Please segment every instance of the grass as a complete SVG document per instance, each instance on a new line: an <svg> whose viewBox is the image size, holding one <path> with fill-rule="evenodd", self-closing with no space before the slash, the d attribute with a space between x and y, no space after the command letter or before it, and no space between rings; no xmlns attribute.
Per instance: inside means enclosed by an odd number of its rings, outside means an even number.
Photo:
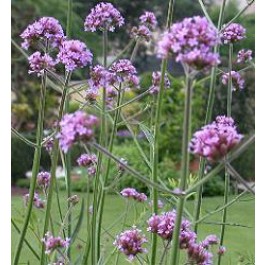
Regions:
<svg viewBox="0 0 265 265"><path fill-rule="evenodd" d="M227 226L225 237L225 244L227 251L223 259L223 265L249 265L254 264L254 253L255 249L254 228L254 200L250 195L246 195L228 209L228 223L232 225ZM102 242L102 250L105 257L111 256L109 260L106 264L114 264L116 253L112 244L114 240L115 235L121 231L124 218L124 214L126 207L126 203L124 199L116 195L108 195L106 201L106 206L103 219ZM135 204L131 203L126 220L124 228L130 227L134 224L142 228L146 235L149 236L149 232L145 232L146 226L145 220L150 216L150 210L139 203ZM42 232L42 226L44 214L42 210L34 209L34 221L38 225L30 226L32 230L28 232L26 237L39 254L40 244L39 239ZM215 234L219 235L220 231L220 225L215 224L221 220L221 214L217 213L204 221L207 222L199 226L199 240L204 238L207 234ZM78 238L73 246L72 255L73 259L78 259L84 249L86 236L86 218L84 218ZM18 226L22 226L22 217L25 211L22 200L20 196L12 196L12 215ZM204 214L215 209L222 204L222 197L204 198L202 214ZM24 245L21 256L20 264L38 264L38 262L26 245ZM12 256L18 240L18 234L12 226ZM55 200L53 200L52 216L54 220L59 220L59 215L57 206ZM63 213L65 213L66 206L65 199L66 193L62 192L60 195ZM80 202L75 208L73 212L74 222L76 222L80 211ZM123 255L120 255L118 264L130 264L125 259ZM187 209L192 213L193 201L189 200L187 203ZM58 232L59 222L53 224ZM162 250L162 243L160 245L158 258L161 254ZM77 195L85 198L85 193ZM168 204L166 208L171 208Z"/></svg>

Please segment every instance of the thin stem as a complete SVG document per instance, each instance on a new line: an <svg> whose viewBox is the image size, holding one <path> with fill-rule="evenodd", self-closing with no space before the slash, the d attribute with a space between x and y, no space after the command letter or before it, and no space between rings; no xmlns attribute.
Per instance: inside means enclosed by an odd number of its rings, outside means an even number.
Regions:
<svg viewBox="0 0 265 265"><path fill-rule="evenodd" d="M164 264L163 263L163 261L166 255L168 248L168 247L170 243L170 242L169 240L165 246L164 245L164 250L161 257L159 264L160 265Z"/></svg>
<svg viewBox="0 0 265 265"><path fill-rule="evenodd" d="M217 73L217 66L214 66L211 71L211 74L210 87L206 113L205 124L207 124L211 121L214 103L215 95L215 89ZM198 220L200 216L202 200L203 186L202 184L198 189L196 195L194 211L194 218L195 222L194 231L196 234L198 230L198 223L196 223L196 220ZM226 0L223 0L222 3L219 14L217 29L219 31L222 25L224 16L224 11L226 3ZM200 180L202 179L204 175L206 162L204 158L201 158L200 161L199 168L199 172L198 179ZM217 53L219 52L219 44L215 44L217 45L214 48L214 52Z"/></svg>
<svg viewBox="0 0 265 265"><path fill-rule="evenodd" d="M206 9L205 5L202 0L198 0L198 1L205 16L210 23L214 26L215 26L213 22Z"/></svg>
<svg viewBox="0 0 265 265"><path fill-rule="evenodd" d="M37 148L36 144L27 139L14 128L12 126L11 131L12 133L22 141L28 145L35 148L36 146Z"/></svg>
<svg viewBox="0 0 265 265"><path fill-rule="evenodd" d="M55 139L52 154L51 161L52 159L51 168L51 175L50 186L49 186L47 202L46 208L44 225L43 232L43 238L48 229L49 223L49 219L51 210L53 191L56 179L56 170L58 162L59 150L59 143L58 139ZM58 133L60 128L59 125L59 121L62 119L65 102L67 94L67 92L68 84L70 80L71 72L67 72L65 79L62 96L59 108L58 123L56 127L56 134ZM45 247L43 243L42 247L41 264L42 265L46 264L45 263Z"/></svg>
<svg viewBox="0 0 265 265"><path fill-rule="evenodd" d="M184 191L187 185L187 179L189 175L189 157L188 146L191 126L191 122L192 92L192 80L188 73L186 76L186 84L185 107L184 113L183 130L182 151L181 170L180 189ZM173 235L173 245L172 250L173 248L171 259L171 265L179 264L179 237L181 225L182 216L185 202L185 197L179 199L178 207L177 208L177 212L176 223Z"/></svg>
<svg viewBox="0 0 265 265"><path fill-rule="evenodd" d="M39 113L38 118L37 130L36 141L36 145L35 149L34 156L32 171L32 176L30 186L29 198L27 210L20 236L18 244L15 253L13 263L15 265L17 265L19 261L20 255L27 230L32 210L34 195L36 183L37 175L39 171L40 166L41 150L41 144L43 137L43 128L45 109L46 88L47 84L47 72L45 71L42 77L42 81L40 97Z"/></svg>

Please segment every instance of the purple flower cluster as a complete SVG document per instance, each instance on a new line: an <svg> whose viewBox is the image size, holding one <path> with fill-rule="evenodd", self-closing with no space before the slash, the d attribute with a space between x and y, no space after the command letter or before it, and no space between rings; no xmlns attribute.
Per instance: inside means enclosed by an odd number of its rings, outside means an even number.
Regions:
<svg viewBox="0 0 265 265"><path fill-rule="evenodd" d="M222 42L225 44L234 43L239 41L245 38L246 36L246 30L242 25L235 23L231 23L230 25L225 28L222 32L221 37Z"/></svg>
<svg viewBox="0 0 265 265"><path fill-rule="evenodd" d="M50 69L48 70L53 70L55 65L58 63L52 59L54 58L51 57L47 54L42 55L41 53L37 51L30 56L29 55L28 59L30 66L29 74L33 73L37 73L38 77L39 76L43 75L45 70Z"/></svg>
<svg viewBox="0 0 265 265"><path fill-rule="evenodd" d="M132 188L127 188L123 189L120 193L123 197L130 198L131 198L139 202L143 202L147 200L147 196L143 193L139 193L136 189Z"/></svg>
<svg viewBox="0 0 265 265"><path fill-rule="evenodd" d="M158 72L153 72L152 75L152 86L148 89L150 89L149 93L152 94L157 94L159 92L160 88L161 72L157 71ZM165 89L170 88L170 82L168 78L167 74L165 74L164 81L164 87Z"/></svg>
<svg viewBox="0 0 265 265"><path fill-rule="evenodd" d="M125 254L131 262L135 257L136 255L142 253L146 253L147 251L146 249L141 246L145 243L148 242L146 238L142 233L141 235L141 230L137 229L135 228L137 227L133 227L131 230L127 230L118 235L117 235L116 239L113 244L117 246L118 250Z"/></svg>
<svg viewBox="0 0 265 265"><path fill-rule="evenodd" d="M77 68L82 68L86 66L90 63L92 62L93 55L92 54L88 48L87 50L86 44L78 40L65 40L67 41L63 41L58 54L58 60L65 65L67 71L72 71L76 69Z"/></svg>
<svg viewBox="0 0 265 265"><path fill-rule="evenodd" d="M51 153L54 143L54 141L53 137L46 137L43 139L44 143L43 145L47 152Z"/></svg>
<svg viewBox="0 0 265 265"><path fill-rule="evenodd" d="M216 29L211 26L205 17L194 16L196 17L186 18L182 21L178 23L173 24L167 32L165 32L161 40L158 44L158 53L159 57L165 58L169 56L169 54L174 54L175 58L177 62L182 62L188 64L192 68L196 70L206 70L215 65L219 64L219 55L212 52L212 49L219 41L218 35Z"/></svg>
<svg viewBox="0 0 265 265"><path fill-rule="evenodd" d="M23 32L20 36L25 41L20 45L26 50L37 41L42 41L45 46L47 40L52 47L56 47L60 46L61 43L64 38L64 33L62 27L59 23L59 21L52 17L42 17L42 18L32 24L28 25L28 26Z"/></svg>
<svg viewBox="0 0 265 265"><path fill-rule="evenodd" d="M71 146L77 141L79 140L83 140L88 141L92 139L94 135L94 132L93 127L98 124L98 118L93 115L89 115L83 111L76 111L76 112L69 114L65 114L59 124L60 126L60 131L57 136L58 137L60 146L65 153L66 153Z"/></svg>
<svg viewBox="0 0 265 265"><path fill-rule="evenodd" d="M243 63L248 62L252 60L252 52L249 48L248 50L243 49L239 51L237 55L237 63Z"/></svg>
<svg viewBox="0 0 265 265"><path fill-rule="evenodd" d="M210 162L215 162L221 159L232 149L240 142L243 136L238 133L236 127L232 118L228 118L224 116L218 116L214 122L203 127L193 135L193 137L189 145L189 149L191 153L204 157Z"/></svg>
<svg viewBox="0 0 265 265"><path fill-rule="evenodd" d="M245 82L240 73L235 71L231 71L231 72L226 73L222 75L221 79L223 84L226 85L227 85L229 81L230 75L231 73L232 83L232 87L233 91L237 91L235 90L240 89L240 90L244 89L244 86Z"/></svg>
<svg viewBox="0 0 265 265"><path fill-rule="evenodd" d="M66 248L68 247L70 243L70 239L68 238L67 237L64 241L61 237L55 237L49 232L47 232L42 240L42 241L45 245L45 253L48 254L52 253L53 251L57 249Z"/></svg>
<svg viewBox="0 0 265 265"><path fill-rule="evenodd" d="M131 35L136 38L142 38L147 40L148 41L150 40L151 36L151 31L152 29L153 31L157 24L157 20L154 14L154 13L147 11L144 14L139 17L140 23L139 27L133 27L131 31Z"/></svg>
<svg viewBox="0 0 265 265"><path fill-rule="evenodd" d="M44 189L45 190L47 189L50 183L51 175L49 172L43 171L41 172L39 172L37 176L37 181L38 185Z"/></svg>
<svg viewBox="0 0 265 265"><path fill-rule="evenodd" d="M123 83L125 87L125 89L132 88L136 87L137 89L139 86L139 77L137 76L137 72L131 61L127 59L121 59L111 65L110 72L114 74L117 82Z"/></svg>
<svg viewBox="0 0 265 265"><path fill-rule="evenodd" d="M110 3L107 3L101 2L91 9L91 11L87 16L84 23L85 31L89 31L94 32L97 30L103 31L104 30L114 32L116 26L117 27L121 27L124 23L124 19L121 15L119 11Z"/></svg>
<svg viewBox="0 0 265 265"><path fill-rule="evenodd" d="M87 167L87 170L89 175L94 176L96 172L97 156L94 154L82 154L77 160L78 165L80 166Z"/></svg>
<svg viewBox="0 0 265 265"><path fill-rule="evenodd" d="M39 197L38 193L34 193L33 204L36 208L41 209L45 207L44 201ZM29 192L27 195L26 193L23 197L25 205L27 205L29 200Z"/></svg>

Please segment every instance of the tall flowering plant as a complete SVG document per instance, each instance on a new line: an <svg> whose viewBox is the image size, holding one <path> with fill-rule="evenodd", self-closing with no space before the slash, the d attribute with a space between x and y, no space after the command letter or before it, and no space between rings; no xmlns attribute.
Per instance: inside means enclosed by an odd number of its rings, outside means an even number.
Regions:
<svg viewBox="0 0 265 265"><path fill-rule="evenodd" d="M237 96L238 88L244 92L243 71L234 71L233 66L233 46L245 38L246 29L233 21L247 9L244 9L231 20L224 24L224 11L226 0L221 4L218 25L214 25L202 1L200 1L204 15L186 18L180 21L174 17L175 0L169 0L166 28L161 35L158 42L154 44L157 58L161 59L161 70L153 72L150 88L128 101L124 99L129 90L140 91L141 83L134 61L139 46L154 40L153 33L157 30L158 22L153 12L145 11L139 18L139 25L133 27L130 32L131 42L112 62L108 64L108 35L126 25L126 21L121 12L113 4L101 2L91 9L84 21L84 30L90 32L99 31L102 35L103 62L95 65L93 53L87 44L79 40L70 38L69 28L71 23L71 4L68 11L68 30L66 36L58 20L52 17L44 17L29 25L21 34L22 42L21 47L28 51L29 74L34 74L41 79L41 83L36 143L31 142L13 128L12 132L23 141L35 148L30 191L24 197L26 211L13 260L14 265L19 264L23 247L27 245L40 264L113 264L123 264L120 257L139 264L194 264L201 265L220 264L225 253L225 232L227 216L227 207L237 200L228 201L230 176L234 178L245 186L247 190L254 194L254 190L244 180L230 163L254 142L254 136L244 137L239 130L231 112L232 96ZM158 165L160 128L163 99L166 89L175 89L170 85L172 77L167 68L167 62L171 58L182 65L185 77L184 87L185 95L182 147L181 172L179 184L172 189L159 180ZM149 175L145 176L130 165L130 161L115 155L113 150L118 124L122 121L133 135L129 119L124 118L124 107L149 96L155 102L152 106L150 128L144 130L150 145L149 159L135 136L134 142L149 171ZM145 184L150 191L150 195L138 191L133 187L127 187L117 193L125 200L126 210L123 216L118 217L119 231L117 235L112 235L111 228L106 231L113 239L112 250L106 255L104 241L102 237L106 191L111 190L117 180L111 175L110 171L112 161L116 162L118 181L127 172ZM210 234L201 241L197 226L208 216L201 217L202 187L209 180L214 177L225 168L225 192L220 236ZM64 200L68 205L64 215L57 189L56 169L61 156L67 176L72 162L65 158L76 144L82 149L82 155L76 158L76 162L87 175L86 210L83 199L76 227L72 232L74 209L81 199L76 195L71 195L71 179L67 177L66 182L69 197ZM203 127L196 132L191 131L192 106L194 82L210 72L209 95L205 123ZM52 133L44 139L45 102L48 81L59 88L60 100L56 121ZM222 85L227 87L227 112L212 118L215 87L218 72L222 73L221 78ZM38 254L25 236L32 225L32 217L37 208L43 215L43 227L37 236L41 245ZM85 214L86 220L84 247L79 257L75 262L72 251ZM190 182L190 154L200 157L200 167L196 181ZM71 81L73 72L80 68L86 68L88 73L86 84L81 86ZM241 65L249 63L253 66L251 50L242 49L238 52L236 64ZM51 167L49 171L40 171L40 161L43 146L50 153ZM76 93L83 97L79 110L69 113L68 107L69 97ZM222 62L219 50L220 45L229 46L229 64L226 70L218 68ZM193 216L185 207L186 201L194 192L196 196ZM54 198L58 206L60 220L55 220L51 210ZM128 213L134 209L134 220L128 220ZM205 167L207 161L213 168L206 173ZM140 205L144 208L143 212L139 214L136 209ZM134 44L130 58L125 57ZM42 191L41 195L36 192L38 186ZM91 202L90 193L93 189L93 199ZM169 197L171 203L164 203ZM11 223L17 228L14 219ZM64 67L63 74L58 71ZM113 183L108 187L109 179Z"/></svg>

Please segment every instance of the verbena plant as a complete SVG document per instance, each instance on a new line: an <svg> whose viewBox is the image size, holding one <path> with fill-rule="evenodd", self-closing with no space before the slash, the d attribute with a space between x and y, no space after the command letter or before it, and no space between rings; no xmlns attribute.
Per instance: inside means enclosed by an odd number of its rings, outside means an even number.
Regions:
<svg viewBox="0 0 265 265"><path fill-rule="evenodd" d="M157 20L153 12L144 12L139 19L139 24L131 29L131 38L126 47L112 62L108 62L108 35L126 24L119 10L110 3L98 3L85 18L84 31L101 32L103 52L101 64L93 65L93 55L84 42L71 39L71 0L69 0L66 35L57 19L50 17L43 17L27 27L21 35L23 42L21 47L13 41L14 45L29 59L29 74L36 74L41 81L36 142L31 142L13 128L12 133L35 149L30 190L24 198L27 209L21 230L13 219L12 223L20 235L13 260L13 264L19 264L22 247L28 247L40 264L111 264L120 264L124 258L136 264L196 264L200 265L213 264L221 264L225 249L225 231L227 223L227 208L247 192L255 193L231 165L232 161L242 154L254 141L254 134L244 138L238 131L231 112L232 96L237 96L238 90L244 90L244 80L241 75L247 68L254 67L250 50L240 50L236 59L232 48L245 37L245 28L235 22L254 1L250 1L231 21L224 21L225 0L223 0L220 10L218 24L214 25L202 1L199 1L205 17L194 16L180 21L174 17L174 0L169 0L166 28L154 45L157 57L161 59L161 71L152 73L152 84L150 88L129 100L124 100L128 89L136 90L140 88L140 81L133 63L138 51L139 46L153 40L153 33L157 26ZM167 70L167 64L170 56L183 66L185 81L183 87L185 91L185 104L184 113L174 115L183 115L183 129L180 182L171 181L172 190L159 177L158 164L162 101L165 89L171 89L170 80L174 79ZM144 183L150 191L149 204L144 206L142 212L138 214L135 204L147 202L148 196L130 186L118 192L126 199L126 211L117 220L122 231L113 238L113 251L106 253L102 235L106 192L115 191L116 185L123 176L125 171ZM139 153L139 158L145 163L148 174L144 175L135 168L130 166L130 161L113 154L113 147L118 127L121 123L128 128ZM203 184L225 169L224 205L201 217L201 211ZM84 153L76 160L87 178L86 210L83 201L79 216L73 216L73 210L80 198L71 192L71 163L70 152L73 145L80 145ZM191 128L192 106L192 96L195 83L210 79L208 102L204 127L194 133ZM48 82L60 95L57 120L50 135L44 139L45 102ZM148 123L143 123L133 117L126 117L123 112L125 107L144 98L149 96L151 103L151 115ZM206 218L221 210L222 215L220 236L209 234L202 242L197 239L198 227ZM33 207L44 210L44 222L39 239L41 247L37 250L25 237L29 227L33 227ZM222 83L227 89L227 111L216 117L212 117L215 96L216 80L220 74ZM58 192L56 173L59 157L64 165L67 194L67 212L63 213ZM85 247L77 260L72 260L71 249L78 236L84 215L86 219ZM229 186L231 176L246 187L246 191L229 201ZM40 162L42 146L50 153L51 167L49 172L40 171ZM89 67L89 81L71 81L72 74L79 68ZM196 178L189 173L190 153L200 157L200 167ZM147 155L133 129L138 123L148 142L150 152ZM221 69L219 51L220 45L226 46L229 51L228 65ZM80 103L79 110L69 114L69 100L75 94L83 99ZM194 213L189 212L185 205L186 199L195 195L196 199L194 203ZM51 212L53 199L57 202L60 220L55 220ZM127 214L135 209L135 220L128 229ZM36 191L37 184L43 191L44 201ZM242 66L241 71L234 71L234 63ZM116 174L110 169L113 162L117 164ZM58 64L65 66L63 73L56 69ZM169 203L165 209L161 198ZM206 163L211 164L211 170L206 169ZM93 196L88 192L92 186ZM35 51L30 56L26 51ZM162 247L162 251L158 256L158 249ZM145 233L150 233L150 237L146 237Z"/></svg>

